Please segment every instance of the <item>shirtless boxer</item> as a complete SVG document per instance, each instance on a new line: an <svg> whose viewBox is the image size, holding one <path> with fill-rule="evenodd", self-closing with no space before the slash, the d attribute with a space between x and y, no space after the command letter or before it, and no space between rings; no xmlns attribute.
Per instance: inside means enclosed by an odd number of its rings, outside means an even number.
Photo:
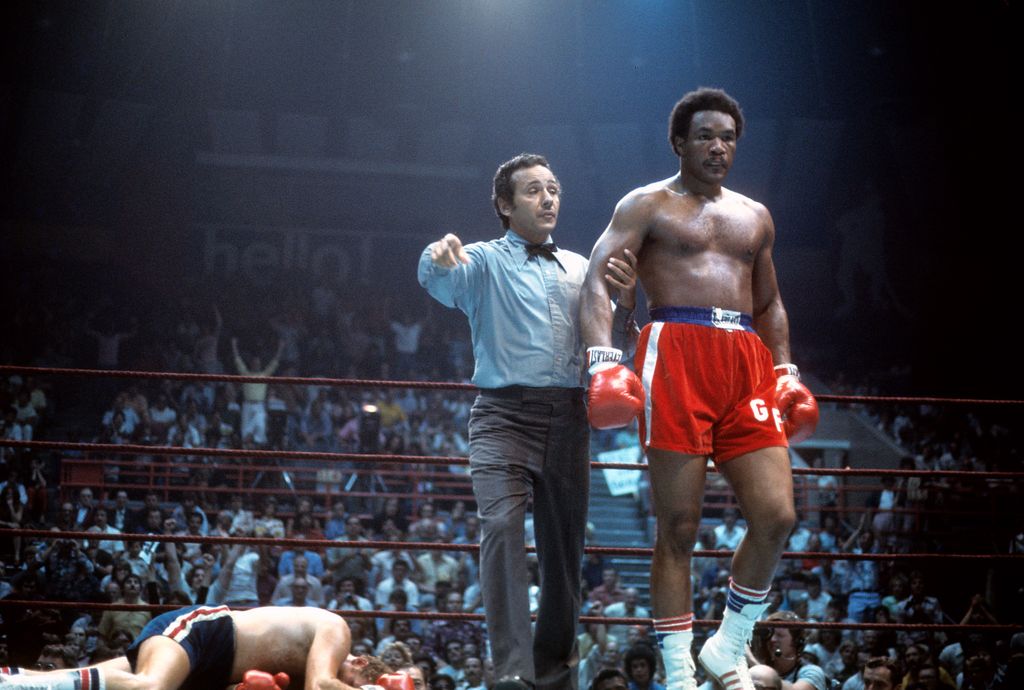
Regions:
<svg viewBox="0 0 1024 690"><path fill-rule="evenodd" d="M749 528L734 554L728 604L720 629L703 647L698 660L727 690L753 689L744 657L744 646L764 608L771 579L795 519L787 440L810 435L817 420L817 406L790 359L787 315L779 293L772 258L775 229L765 206L723 187L744 122L738 104L721 90L701 89L681 98L670 117L669 140L680 161L679 174L632 191L619 202L609 225L594 247L581 301L581 316L591 372L590 411L601 418L606 407L628 410L622 399L632 400L641 381L646 395L640 423L641 440L648 453L657 530L651 577L652 604L670 690L695 689L692 643L692 603L690 560L700 522L707 456L711 456L734 490ZM641 380L617 363L621 354L611 347L608 289L599 266L628 249L638 256L637 275L648 297L652 322L645 327L637 346L636 368Z"/></svg>
<svg viewBox="0 0 1024 690"><path fill-rule="evenodd" d="M348 654L351 642L348 626L339 615L317 608L266 607L234 612L225 607L194 606L165 613L149 622L124 656L81 669L0 677L0 687L39 690L220 690L242 681L241 690L285 690L289 677L295 680L293 687L308 690L350 690L361 687L388 690L412 690L412 679L402 674L391 674L387 666L374 657L353 657Z"/></svg>

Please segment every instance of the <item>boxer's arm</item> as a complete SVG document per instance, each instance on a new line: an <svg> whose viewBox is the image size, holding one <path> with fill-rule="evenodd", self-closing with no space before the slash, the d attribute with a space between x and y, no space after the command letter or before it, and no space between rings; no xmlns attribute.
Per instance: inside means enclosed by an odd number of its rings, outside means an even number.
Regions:
<svg viewBox="0 0 1024 690"><path fill-rule="evenodd" d="M613 317L608 275L613 274L611 267L616 266L611 261L612 257L625 257L627 248L634 255L638 255L647 231L646 206L641 198L632 193L621 200L617 206L610 223L593 248L587 274L581 295L580 316L582 333L586 347L609 347L612 342L611 334Z"/></svg>
<svg viewBox="0 0 1024 690"><path fill-rule="evenodd" d="M627 248L623 258L611 257L608 263L608 272L605 277L610 286L618 290L618 296L614 308L611 329L611 347L622 350L624 360L632 360L639 333L634 316L636 301L636 256Z"/></svg>
<svg viewBox="0 0 1024 690"><path fill-rule="evenodd" d="M754 263L752 277L753 303L753 325L759 336L771 353L775 364L787 363L791 362L788 316L782 301L777 282L772 256L775 234L774 224L768 211L762 207L763 221L765 225L765 239Z"/></svg>
<svg viewBox="0 0 1024 690"><path fill-rule="evenodd" d="M351 646L351 635L347 625L340 617L328 623L322 623L318 625L307 656L305 679L305 690L323 690L328 688L349 687L339 681L338 674Z"/></svg>
<svg viewBox="0 0 1024 690"><path fill-rule="evenodd" d="M754 264L752 278L754 327L771 354L775 364L776 386L776 405L784 420L785 432L791 443L799 443L813 434L819 419L818 405L810 391L800 382L798 368L791 362L788 317L779 292L772 257L775 232L771 217L767 210L761 207L759 211L763 219L765 230L765 238Z"/></svg>
<svg viewBox="0 0 1024 690"><path fill-rule="evenodd" d="M637 260L635 254L628 249L624 249L622 258L614 256L609 258L605 278L611 287L615 288L618 294L616 306L625 308L624 310L631 313L636 304L636 270Z"/></svg>
<svg viewBox="0 0 1024 690"><path fill-rule="evenodd" d="M622 337L613 337L613 317L608 289L610 283L615 284L614 274L623 267L617 265L612 257L622 257L631 262L628 267L632 274L632 259L636 256L643 241L647 226L644 199L631 193L618 204L611 222L594 247L581 295L580 322L584 341L587 347L587 367L591 377L588 393L588 417L592 425L600 429L615 428L627 425L643 408L643 388L635 374L623 366ZM625 291L630 302L634 296Z"/></svg>

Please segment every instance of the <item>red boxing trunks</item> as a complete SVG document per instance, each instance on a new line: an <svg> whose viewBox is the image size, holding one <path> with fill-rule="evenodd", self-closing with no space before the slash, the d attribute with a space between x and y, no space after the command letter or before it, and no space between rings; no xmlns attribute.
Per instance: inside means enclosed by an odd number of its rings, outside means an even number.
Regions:
<svg viewBox="0 0 1024 690"><path fill-rule="evenodd" d="M710 455L719 463L765 447L788 446L779 411L775 406L776 381L771 354L750 326L750 317L741 313L711 308L669 307L650 310L652 322L645 326L638 341L635 366L646 391L645 411L640 420L640 438L644 447L693 455Z"/></svg>

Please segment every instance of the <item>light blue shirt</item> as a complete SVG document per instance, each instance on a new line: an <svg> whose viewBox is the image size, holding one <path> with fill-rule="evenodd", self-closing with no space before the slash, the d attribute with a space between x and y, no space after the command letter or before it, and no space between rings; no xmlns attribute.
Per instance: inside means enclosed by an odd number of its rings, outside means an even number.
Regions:
<svg viewBox="0 0 1024 690"><path fill-rule="evenodd" d="M436 266L431 260L429 245L421 256L418 269L419 282L433 297L446 306L462 310L467 316L471 327L475 365L472 382L482 388L496 388L511 386L582 388L583 347L578 318L580 294L589 261L579 254L559 248L555 255L557 261L527 255L524 238L509 230L503 238L464 246L471 262L448 269Z"/></svg>

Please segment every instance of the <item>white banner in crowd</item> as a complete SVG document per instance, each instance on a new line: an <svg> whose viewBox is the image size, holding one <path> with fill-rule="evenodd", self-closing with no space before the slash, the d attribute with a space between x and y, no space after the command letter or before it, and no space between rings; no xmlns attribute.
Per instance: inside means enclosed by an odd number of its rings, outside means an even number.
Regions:
<svg viewBox="0 0 1024 690"><path fill-rule="evenodd" d="M642 470L612 469L602 469L605 479L612 496L618 496L639 493L639 483L641 476ZM633 447L625 448L599 453L596 459L600 462L641 464L642 454L639 445Z"/></svg>

